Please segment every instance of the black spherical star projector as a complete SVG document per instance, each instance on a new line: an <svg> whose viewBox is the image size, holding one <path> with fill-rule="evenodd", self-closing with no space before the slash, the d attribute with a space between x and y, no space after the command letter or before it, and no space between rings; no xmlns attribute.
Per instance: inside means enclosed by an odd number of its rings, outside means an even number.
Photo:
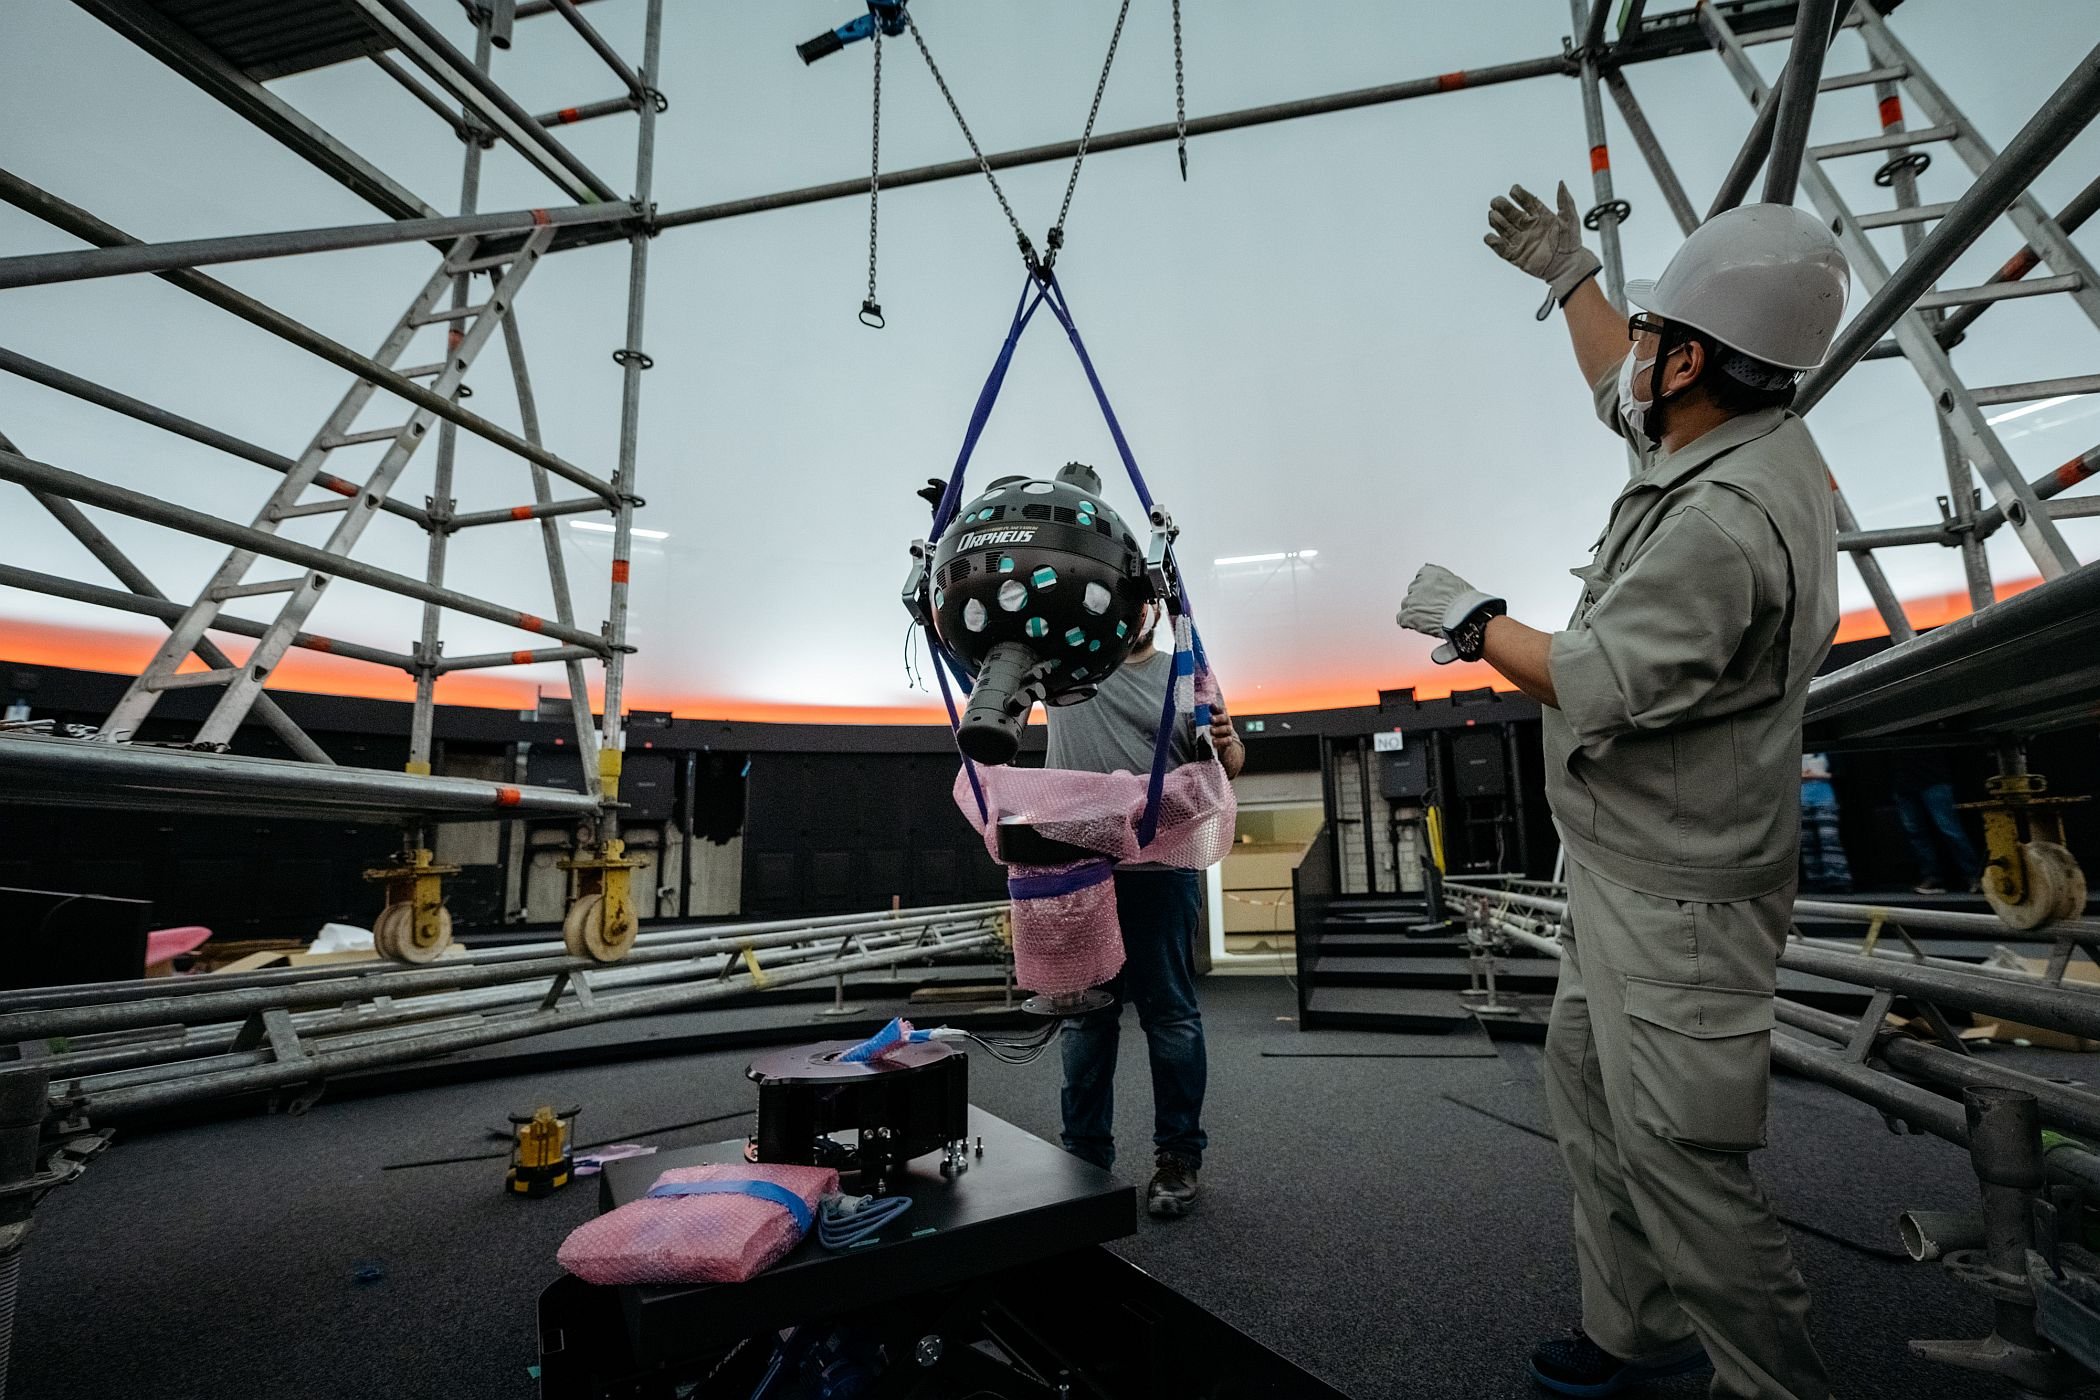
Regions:
<svg viewBox="0 0 2100 1400"><path fill-rule="evenodd" d="M1101 502L1101 479L1090 466L1072 462L1049 481L1013 476L997 479L966 505L937 542L931 568L932 615L941 642L974 669L975 680L957 732L958 745L966 756L987 766L1009 763L1015 755L1028 712L1037 701L1056 706L1085 700L1124 662L1137 636L1143 608L1154 597L1141 546L1114 511Z"/></svg>

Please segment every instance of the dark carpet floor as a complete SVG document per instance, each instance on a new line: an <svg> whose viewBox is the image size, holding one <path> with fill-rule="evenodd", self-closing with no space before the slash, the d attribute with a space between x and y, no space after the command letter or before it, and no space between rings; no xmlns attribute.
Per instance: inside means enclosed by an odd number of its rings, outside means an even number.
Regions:
<svg viewBox="0 0 2100 1400"><path fill-rule="evenodd" d="M529 1203L502 1195L500 1159L385 1171L388 1164L501 1150L506 1113L550 1098L580 1101L582 1141L640 1136L667 1147L742 1135L743 1118L652 1134L648 1131L751 1107L741 1051L580 1068L321 1104L301 1119L245 1117L130 1137L42 1206L28 1246L14 1359L14 1397L436 1397L532 1397L533 1298L555 1275L555 1245L595 1208L595 1185ZM1211 1069L1204 1202L1189 1220L1145 1227L1118 1248L1133 1261L1256 1338L1356 1397L1531 1397L1520 1363L1533 1340L1567 1326L1577 1312L1566 1197L1552 1145L1504 1122L1543 1124L1535 1048L1507 1045L1489 1059L1295 1058L1260 1053L1290 1022L1292 994L1281 978L1211 978L1204 986ZM1798 1259L1816 1295L1818 1334L1842 1396L1966 1399L1998 1393L1994 1386L1911 1358L1907 1338L1977 1335L1988 1310L1931 1267L1887 1260L1900 1208L1966 1208L1975 1194L1962 1154L1935 1139L1893 1136L1870 1109L1811 1084L1776 1084L1772 1147L1758 1165L1780 1209L1818 1231L1870 1247L1874 1254L1797 1231ZM973 1056L973 1097L982 1106L1048 1138L1057 1131L1056 1061L1014 1068ZM1132 1024L1120 1066L1118 1111L1129 1172L1149 1169L1147 1065Z"/></svg>

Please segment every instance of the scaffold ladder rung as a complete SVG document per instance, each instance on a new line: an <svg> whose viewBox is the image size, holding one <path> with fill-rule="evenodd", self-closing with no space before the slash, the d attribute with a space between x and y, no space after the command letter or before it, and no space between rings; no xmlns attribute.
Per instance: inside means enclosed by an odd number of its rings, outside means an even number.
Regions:
<svg viewBox="0 0 2100 1400"><path fill-rule="evenodd" d="M238 667L179 673L154 679L151 687L157 691L206 687L226 684L242 673Z"/></svg>
<svg viewBox="0 0 2100 1400"><path fill-rule="evenodd" d="M1901 66L1871 68L1850 73L1825 77L1818 83L1818 93L1840 90L1882 82L1899 80L1909 75L1909 70Z"/></svg>
<svg viewBox="0 0 2100 1400"><path fill-rule="evenodd" d="M472 258L462 261L448 262L447 270L454 274L464 274L489 270L505 266L517 260L522 254L518 251L511 251Z"/></svg>
<svg viewBox="0 0 2100 1400"><path fill-rule="evenodd" d="M279 521L335 513L349 509L354 504L355 496L340 496L330 499L279 508L274 513L273 518Z"/></svg>
<svg viewBox="0 0 2100 1400"><path fill-rule="evenodd" d="M443 372L448 364L447 360L405 368L398 371L403 377L413 379L432 377Z"/></svg>
<svg viewBox="0 0 2100 1400"><path fill-rule="evenodd" d="M413 319L410 323L418 327L449 322L472 319L489 310L493 303L480 303L462 307L427 312Z"/></svg>
<svg viewBox="0 0 2100 1400"><path fill-rule="evenodd" d="M286 578L248 583L223 585L212 590L214 600L222 602L240 598L290 592L301 586L307 580L305 575Z"/></svg>
<svg viewBox="0 0 2100 1400"><path fill-rule="evenodd" d="M2007 282L1998 282L1928 293L1918 298L1915 305L1920 310L1936 310L1990 302L2064 293L2079 290L2085 283L2077 273L2058 276Z"/></svg>
<svg viewBox="0 0 2100 1400"><path fill-rule="evenodd" d="M2100 393L2100 375L2080 375L1973 388L1971 392L1979 405L1993 405L2082 396Z"/></svg>
<svg viewBox="0 0 2100 1400"><path fill-rule="evenodd" d="M1943 217L1953 206L1950 201L1871 212L1859 216L1859 223L1862 228L1871 229L1929 222Z"/></svg>
<svg viewBox="0 0 2100 1400"><path fill-rule="evenodd" d="M1959 134L1955 126L1945 125L1886 133L1878 136L1838 142L1809 148L1809 157L1820 161L1911 146L1952 141Z"/></svg>
<svg viewBox="0 0 2100 1400"><path fill-rule="evenodd" d="M389 427L362 431L322 438L319 445L325 450L333 451L340 448L379 442L392 442L409 429L408 423Z"/></svg>

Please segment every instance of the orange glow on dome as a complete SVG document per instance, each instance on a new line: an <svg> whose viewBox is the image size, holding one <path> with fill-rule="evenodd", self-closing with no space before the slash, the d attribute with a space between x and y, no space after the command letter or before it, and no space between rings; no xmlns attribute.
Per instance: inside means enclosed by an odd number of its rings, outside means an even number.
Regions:
<svg viewBox="0 0 2100 1400"><path fill-rule="evenodd" d="M1227 676L1227 700L1236 715L1252 716L1374 705L1380 689L1414 688L1417 699L1428 700L1479 687L1511 689L1486 663L1459 663L1365 677L1339 667L1330 675L1298 678L1289 688L1233 689ZM936 698L912 705L869 707L784 703L660 693L630 688L627 701L632 709L668 711L678 718L773 723L889 725L922 725L945 722ZM136 676L160 640L153 634L60 626L0 617L0 656L14 663ZM403 702L414 700L414 681L406 672L296 648L279 663L271 689ZM510 710L533 709L540 689L535 683L488 672L453 672L438 678L436 695L440 704ZM1905 600L1905 614L1920 630L1944 624L1970 612L1965 590ZM1887 634L1872 607L1847 612L1840 618L1837 641L1853 641ZM1999 601L2035 587L2043 580L2031 577L1997 584L1995 596ZM249 654L244 639L218 637L237 663ZM202 664L190 657L181 670L202 670Z"/></svg>

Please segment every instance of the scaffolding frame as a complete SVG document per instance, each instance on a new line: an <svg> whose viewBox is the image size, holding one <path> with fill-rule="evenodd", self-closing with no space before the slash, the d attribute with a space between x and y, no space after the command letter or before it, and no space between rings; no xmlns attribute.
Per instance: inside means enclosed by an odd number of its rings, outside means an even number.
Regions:
<svg viewBox="0 0 2100 1400"><path fill-rule="evenodd" d="M268 674L290 646L402 669L416 679L408 774L331 773L337 812L368 791L371 808L419 829L411 780L428 780L436 678L460 669L561 662L595 830L576 868L582 895L618 906L625 886L618 797L628 605L650 239L663 230L869 193L869 176L663 213L652 194L663 2L646 0L642 61L631 67L570 0L462 0L476 40L468 55L403 0L334 0L346 22L328 42L261 24L200 38L153 0L76 0L79 5L374 206L379 223L148 244L10 173L0 172L0 198L91 244L84 250L0 258L0 289L123 275L154 275L348 372L353 382L338 410L298 457L286 456L13 351L0 350L0 369L264 467L281 478L262 514L244 526L42 462L0 439L0 478L22 485L114 574L117 590L0 564L0 584L163 619L170 634L92 744L0 740L0 782L47 783L55 762L100 774L168 688L222 688L195 752L156 750L156 763L195 764L200 783L227 783L227 802L280 803L328 759L270 700ZM2086 57L2001 155L1988 147L1893 35L1870 0L1713 0L1650 17L1642 0L1624 4L1612 34L1606 0L1570 0L1571 35L1554 55L1189 119L1190 137L1557 74L1578 80L1606 294L1623 296L1618 227L1633 211L1614 190L1602 95L1607 90L1682 228L1698 219L1626 79L1635 64L1689 54L1718 54L1756 111L1749 134L1711 208L1731 207L1765 169L1765 198L1792 201L1797 181L1838 232L1870 296L1801 392L1804 413L1861 360L1902 355L1916 368L1941 411L1947 490L1939 523L1863 531L1833 478L1840 537L1901 652L1915 637L1875 551L1924 543L1960 549L1973 607L1992 606L1983 540L2010 526L2052 588L2084 571L2052 522L2095 513L2100 501L2062 495L2100 470L2100 447L2032 479L2014 467L1980 410L2017 396L2100 391L2100 375L1969 391L1954 374L1946 354L1989 307L2018 295L2064 293L2100 328L2100 280L2067 237L2100 203L2098 180L2053 219L2026 190L2100 107L2100 47ZM616 239L629 244L617 457L609 473L573 464L543 444L513 298L540 257ZM264 79L344 58L368 60L435 114L464 149L458 214L438 213L272 93ZM379 352L367 356L199 271L220 263L411 242L431 244L441 261ZM489 73L519 23L551 14L571 26L617 83L620 95L534 116ZM551 620L447 586L447 542L457 530L537 521L555 604ZM227 546L227 564L194 602L169 599L93 525L82 505L128 515ZM302 626L335 577L421 601L423 628L410 653L356 645ZM604 627L578 625L556 527L564 515L609 512L614 542ZM525 461L532 500L507 509L457 513L449 496L458 435L464 430ZM562 125L632 112L638 121L633 192L623 200L551 133ZM478 210L481 152L499 141L515 150L571 204L488 214ZM1870 86L1885 117L1880 135L1813 149L1807 135L1819 93ZM423 528L430 540L422 578L377 569L350 556L365 523L383 513ZM1895 208L1858 217L1842 206L1818 162L1870 151L1887 155ZM2028 245L1983 287L1935 292L1935 280L2001 216L2012 219ZM500 332L521 411L517 432L462 406L468 370ZM882 174L889 190L1072 157L1078 143L1060 142ZM447 658L440 624L447 609L513 626L559 645ZM1948 142L1977 178L1957 202L1920 207L1912 162L1918 146ZM210 764L251 714L306 760ZM435 437L437 485L428 507L393 498L388 489L427 438ZM500 787L479 816L577 809L573 794ZM1849 29L1868 44L1870 68L1825 78L1825 53ZM1177 140L1175 123L1094 135L1093 153ZM447 358L408 368L395 362L419 327L447 329ZM1785 75L1768 89L1742 54L1747 44L1789 42ZM276 533L283 521L324 513L339 519L326 547L300 545ZM365 479L325 469L332 453L384 441L387 455ZM1876 657L1878 689L1933 685L1936 671ZM366 401L383 397L408 405L409 421L370 430L354 426ZM1907 257L1891 270L1865 237L1870 227L1902 226ZM1934 125L1915 131L1886 116L1904 84ZM617 956L630 915L601 906L601 953ZM217 630L253 638L255 651L238 667L206 635ZM423 821L460 814L459 795L432 787ZM290 565L292 577L249 582L248 567L263 557ZM275 598L275 616L228 615L225 603ZM592 716L586 666L602 675L603 712ZM436 915L416 905L419 936L433 936ZM402 872L429 838L412 829ZM1979 474L1994 499L1987 508L1971 498ZM1846 687L1842 672L1817 684L1821 694ZM470 299L476 276L493 284L482 302ZM581 494L557 498L555 477ZM194 653L206 670L177 670ZM1989 723L1990 696L1972 706Z"/></svg>

